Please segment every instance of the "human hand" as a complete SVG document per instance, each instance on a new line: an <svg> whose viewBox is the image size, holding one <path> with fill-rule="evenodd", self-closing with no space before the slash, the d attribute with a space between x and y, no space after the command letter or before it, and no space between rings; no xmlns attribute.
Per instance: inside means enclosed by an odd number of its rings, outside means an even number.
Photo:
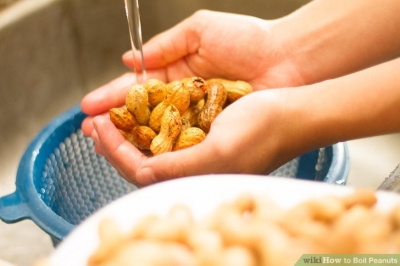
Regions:
<svg viewBox="0 0 400 266"><path fill-rule="evenodd" d="M267 88L301 85L302 81L295 67L286 56L284 46L278 43L277 38L273 38L273 22L247 16L207 11L200 11L169 30L160 34L149 41L143 46L148 78L154 77L166 82L193 76L199 76L206 79L217 77L238 80L244 80L250 83L256 91ZM126 74L88 94L82 101L81 106L83 112L90 116L83 122L82 128L86 136L91 136L93 129L92 118L106 112L113 107L122 106L125 101L125 97L131 85L136 82L133 74ZM132 66L132 53L128 52L123 56L123 60L128 66ZM136 62L141 62L138 57Z"/></svg>
<svg viewBox="0 0 400 266"><path fill-rule="evenodd" d="M187 176L212 173L252 173L256 174L269 173L285 162L295 157L301 153L303 149L291 149L286 146L291 145L289 140L301 135L297 132L293 132L293 128L284 122L289 120L285 118L285 90L271 90L253 93L244 97L227 107L214 121L209 133L204 141L188 149L165 153L151 157L146 156L127 141L123 137L108 118L100 116L94 118L94 137L98 150L103 154L125 179L139 186L147 185L158 181ZM282 154L282 150L288 151Z"/></svg>
<svg viewBox="0 0 400 266"><path fill-rule="evenodd" d="M396 37L387 42L389 37L394 36L390 30L378 30L396 22L396 12L383 6L382 17L388 12L391 18L371 26L379 25L378 29L367 31L367 36L359 23L351 23L359 18L353 14L362 14L359 3L353 2L345 17L348 23L332 24L331 21L342 21L343 9L321 14L321 4L329 12L334 1L316 1L309 6L279 21L265 21L250 17L205 11L198 12L173 28L155 37L144 46L146 66L148 70L148 77L156 77L166 82L190 76L215 77L244 80L250 83L256 91L269 88L290 87L305 84L316 84L290 90L291 101L285 100L289 94L286 89L255 92L242 98L223 111L214 122L209 134L203 142L189 149L151 157L147 157L125 141L106 116L97 116L113 107L123 105L127 91L134 82L129 73L90 94L82 100L82 110L89 115L82 126L85 135L92 136L95 141L98 152L104 154L126 179L142 186L157 181L189 175L208 173L268 173L283 163L310 149L329 145L344 140L398 131L398 106L397 73L392 73L400 61L373 69L364 71L335 80L336 78L370 66L390 57L399 49ZM377 38L385 41L382 49L368 50ZM132 58L130 53L124 55L123 60L128 66L132 65ZM320 24L311 19L316 14L320 14ZM369 8L372 14L382 9ZM375 5L374 1L367 1L366 5ZM391 78L381 78L389 73ZM347 88L339 93L337 88ZM375 95L379 95L379 107ZM348 41L342 44L338 39ZM378 91L380 93L364 93Z"/></svg>
<svg viewBox="0 0 400 266"><path fill-rule="evenodd" d="M249 16L202 10L197 12L174 27L156 36L146 43L143 48L146 67L151 76L155 74L165 81L171 81L193 76L199 76L206 79L218 77L244 80L251 83L256 90L261 89L302 85L303 81L298 72L294 63L286 56L288 52L284 44L280 42L274 31L274 22ZM127 66L132 67L132 52L128 52L123 56L123 60ZM139 54L135 53L136 61L140 64Z"/></svg>

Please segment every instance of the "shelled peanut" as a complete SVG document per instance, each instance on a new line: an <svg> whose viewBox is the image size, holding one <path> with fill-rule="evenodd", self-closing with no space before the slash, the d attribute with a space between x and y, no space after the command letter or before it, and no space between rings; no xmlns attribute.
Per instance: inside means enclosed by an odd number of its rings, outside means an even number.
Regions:
<svg viewBox="0 0 400 266"><path fill-rule="evenodd" d="M253 90L249 83L242 81L234 81L216 78L208 80L198 77L191 77L172 82L168 84L156 79L151 79L143 84L135 84L128 93L126 98L125 107L115 108L109 110L110 119L128 141L141 150L149 150L154 155L184 149L197 144L204 140L211 127L212 122L225 107Z"/></svg>

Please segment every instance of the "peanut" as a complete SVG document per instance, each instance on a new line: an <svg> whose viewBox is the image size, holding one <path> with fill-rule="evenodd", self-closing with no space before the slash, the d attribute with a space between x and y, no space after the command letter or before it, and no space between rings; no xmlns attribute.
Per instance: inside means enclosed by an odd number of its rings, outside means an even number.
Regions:
<svg viewBox="0 0 400 266"><path fill-rule="evenodd" d="M173 145L176 139L181 131L182 124L180 115L178 109L173 105L169 105L165 110L161 118L160 129L159 133L152 141L150 147L151 152L156 155L167 152L172 151Z"/></svg>
<svg viewBox="0 0 400 266"><path fill-rule="evenodd" d="M139 147L137 140L136 135L131 132L128 132L123 130L119 130L122 135L123 135L126 140L136 147Z"/></svg>
<svg viewBox="0 0 400 266"><path fill-rule="evenodd" d="M198 121L199 127L207 133L209 132L212 123L219 113L221 113L227 98L227 91L221 83L213 82L209 84L207 92L206 99L204 106L200 112L198 116Z"/></svg>
<svg viewBox="0 0 400 266"><path fill-rule="evenodd" d="M195 127L190 127L182 131L177 140L174 147L174 151L183 149L188 148L201 142L205 139L206 135L202 129Z"/></svg>
<svg viewBox="0 0 400 266"><path fill-rule="evenodd" d="M229 104L234 102L245 95L246 95L252 92L253 90L252 86L248 83L240 80L234 81L223 79L218 79L220 78L216 79L211 79L206 82L209 83L215 83L213 82L221 83L225 87L228 92L227 99L227 103Z"/></svg>
<svg viewBox="0 0 400 266"><path fill-rule="evenodd" d="M163 82L157 79L150 79L144 84L143 85L146 90L148 94L148 98L149 104L151 108L155 108L158 104L164 100L166 96L166 87L167 85Z"/></svg>
<svg viewBox="0 0 400 266"><path fill-rule="evenodd" d="M147 125L149 120L150 114L150 110L148 102L148 95L146 90L142 85L138 84L135 84L130 90L127 95L126 100L126 106L129 111L133 114L140 125Z"/></svg>
<svg viewBox="0 0 400 266"><path fill-rule="evenodd" d="M191 103L194 104L196 103L200 100L204 98L205 93L207 90L207 86L205 80L199 77L192 77L190 78L186 78L182 80L183 85L189 90Z"/></svg>
<svg viewBox="0 0 400 266"><path fill-rule="evenodd" d="M182 82L174 82L167 85L167 94L165 100L160 103L155 107L151 113L149 122L149 126L156 132L160 131L161 118L166 109L171 105L174 105L181 115L187 110L190 104L190 94L188 90L184 87Z"/></svg>
<svg viewBox="0 0 400 266"><path fill-rule="evenodd" d="M122 130L125 131L129 131L133 129L134 127L138 125L138 123L132 113L131 113L125 108L113 108L109 110L109 113L110 119L117 128Z"/></svg>
<svg viewBox="0 0 400 266"><path fill-rule="evenodd" d="M165 99L163 102L168 105L174 105L178 110L180 114L182 114L186 111L190 104L190 92L184 86L182 82L173 82L167 86L167 94Z"/></svg>
<svg viewBox="0 0 400 266"><path fill-rule="evenodd" d="M148 150L150 149L150 146L152 141L155 137L157 135L150 127L146 126L136 126L132 131L132 133L136 136L137 146L139 149Z"/></svg>

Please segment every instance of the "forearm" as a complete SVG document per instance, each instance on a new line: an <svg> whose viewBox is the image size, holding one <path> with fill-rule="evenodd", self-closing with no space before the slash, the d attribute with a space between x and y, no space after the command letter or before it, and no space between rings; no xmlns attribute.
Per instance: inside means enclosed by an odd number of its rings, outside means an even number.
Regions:
<svg viewBox="0 0 400 266"><path fill-rule="evenodd" d="M400 17L397 12L400 8L400 1L386 0L316 0L307 5L288 16L276 21L273 31L285 48L287 52L286 56L297 66L305 84L309 84L351 73L387 60L400 53Z"/></svg>
<svg viewBox="0 0 400 266"><path fill-rule="evenodd" d="M286 124L303 139L305 147L298 148L309 149L329 145L337 142L371 136L400 132L400 76L398 72L400 68L400 59L397 59L350 75L297 89L288 89L287 108Z"/></svg>

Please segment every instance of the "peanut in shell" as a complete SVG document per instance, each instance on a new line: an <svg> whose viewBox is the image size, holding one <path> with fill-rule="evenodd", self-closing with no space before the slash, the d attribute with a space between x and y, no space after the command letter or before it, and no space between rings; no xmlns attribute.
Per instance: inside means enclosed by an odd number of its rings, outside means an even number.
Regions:
<svg viewBox="0 0 400 266"><path fill-rule="evenodd" d="M152 78L154 79L150 79L145 83L143 85L146 90L148 94L148 101L151 108L154 108L165 99L167 90L167 85L163 82L160 80L156 79Z"/></svg>
<svg viewBox="0 0 400 266"><path fill-rule="evenodd" d="M161 119L160 127L160 131L158 135L152 140L150 147L151 152L156 155L167 152L172 151L173 146L176 139L179 135L181 131L182 124L180 114L178 110L174 105L169 105L165 110Z"/></svg>
<svg viewBox="0 0 400 266"><path fill-rule="evenodd" d="M252 86L247 82L241 80L237 80L235 81L219 78L215 78L213 79L207 80L207 84L216 83L214 82L221 83L225 87L228 93L227 98L227 104L233 103L234 102L240 98L252 92L253 90Z"/></svg>
<svg viewBox="0 0 400 266"><path fill-rule="evenodd" d="M129 91L126 98L126 106L129 111L133 114L140 125L147 125L150 117L150 110L148 100L148 95L146 90L143 86L139 84L135 84Z"/></svg>
<svg viewBox="0 0 400 266"><path fill-rule="evenodd" d="M155 137L157 135L150 127L146 126L136 126L132 131L136 138L137 146L140 149L146 150L150 150L150 146L152 141Z"/></svg>
<svg viewBox="0 0 400 266"><path fill-rule="evenodd" d="M174 105L180 114L182 114L189 108L190 104L190 94L188 90L184 87L182 82L174 82L167 85L167 94L165 100L158 104L153 110L150 115L149 126L156 132L160 132L161 118L165 111L169 106Z"/></svg>
<svg viewBox="0 0 400 266"><path fill-rule="evenodd" d="M204 131L197 127L189 127L181 132L176 142L173 150L175 151L180 150L191 147L201 142L205 139L206 135Z"/></svg>
<svg viewBox="0 0 400 266"><path fill-rule="evenodd" d="M134 127L139 125L135 118L133 114L129 112L126 108L113 108L109 110L109 113L110 119L115 126L119 129L123 130L124 131L129 131L133 129Z"/></svg>
<svg viewBox="0 0 400 266"><path fill-rule="evenodd" d="M198 122L199 126L204 132L208 133L211 127L211 125L214 120L222 111L226 101L227 97L227 91L224 86L220 83L215 82L209 84L205 103L203 107L198 116Z"/></svg>

